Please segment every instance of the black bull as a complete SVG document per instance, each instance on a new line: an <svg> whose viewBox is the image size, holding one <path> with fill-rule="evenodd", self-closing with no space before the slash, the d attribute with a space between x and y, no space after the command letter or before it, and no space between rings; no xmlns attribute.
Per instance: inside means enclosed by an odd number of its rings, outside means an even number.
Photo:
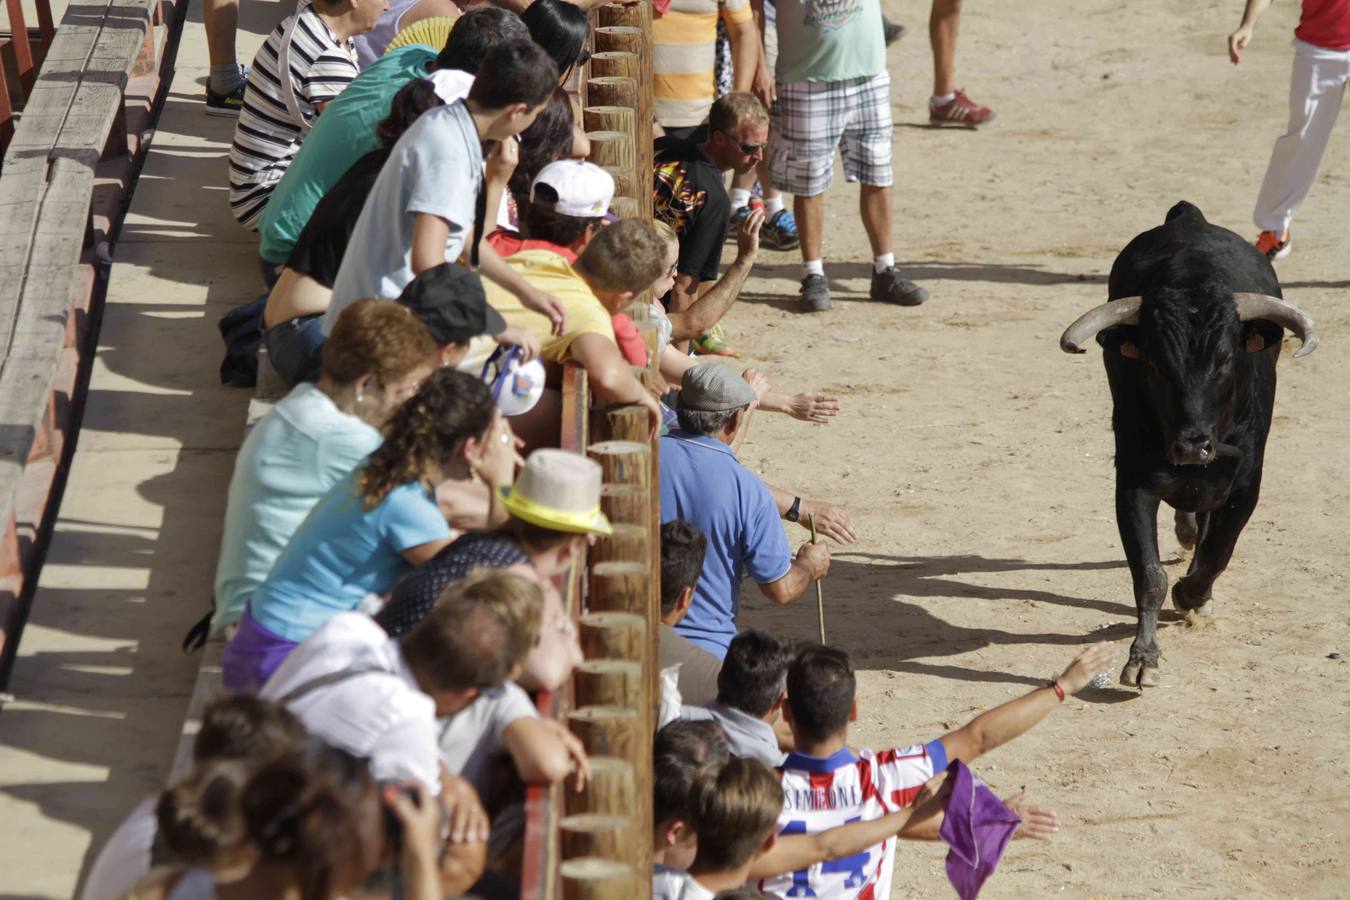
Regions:
<svg viewBox="0 0 1350 900"><path fill-rule="evenodd" d="M1093 335L1102 346L1114 409L1117 524L1131 572L1138 617L1137 632L1120 679L1125 685L1156 686L1158 677L1157 619L1168 589L1157 546L1157 512L1163 500L1176 510L1176 534L1183 546L1196 548L1187 573L1172 589L1173 602L1180 610L1209 615L1213 582L1227 567L1239 536L1257 503L1276 386L1276 364L1285 327L1295 332L1303 344L1295 356L1304 356L1317 346L1311 318L1282 299L1278 280L1266 257L1235 233L1208 223L1198 208L1183 201L1169 210L1164 224L1134 237L1115 260L1108 282L1108 302L1081 316L1061 337L1061 348L1074 353Z"/></svg>

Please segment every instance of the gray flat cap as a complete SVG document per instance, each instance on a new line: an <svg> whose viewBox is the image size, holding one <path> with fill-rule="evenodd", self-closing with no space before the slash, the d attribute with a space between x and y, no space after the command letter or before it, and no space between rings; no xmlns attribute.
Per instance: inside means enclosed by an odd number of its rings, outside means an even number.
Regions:
<svg viewBox="0 0 1350 900"><path fill-rule="evenodd" d="M708 412L723 412L747 406L757 399L754 391L741 375L728 366L718 363L695 365L684 373L679 398L679 406L685 410Z"/></svg>

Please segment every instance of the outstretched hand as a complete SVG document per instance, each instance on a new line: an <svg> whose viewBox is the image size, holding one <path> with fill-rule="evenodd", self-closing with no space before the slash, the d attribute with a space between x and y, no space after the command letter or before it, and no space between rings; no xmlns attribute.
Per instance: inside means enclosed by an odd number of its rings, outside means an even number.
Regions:
<svg viewBox="0 0 1350 900"><path fill-rule="evenodd" d="M1023 821L1014 835L1014 839L1026 839L1049 840L1059 829L1057 815L1053 810L1032 805L1027 801L1024 789L1012 797L1002 800L1004 804Z"/></svg>
<svg viewBox="0 0 1350 900"><path fill-rule="evenodd" d="M1242 62L1242 52L1247 46L1253 35L1254 26L1244 24L1228 36L1228 51L1232 64L1237 65Z"/></svg>
<svg viewBox="0 0 1350 900"><path fill-rule="evenodd" d="M1113 652L1110 646L1104 642L1099 642L1085 649L1078 654L1058 679L1060 685L1066 694L1075 695L1085 687L1093 677L1110 666Z"/></svg>
<svg viewBox="0 0 1350 900"><path fill-rule="evenodd" d="M828 424L829 420L838 415L840 405L837 397L820 392L803 392L790 397L790 415L799 420L819 424Z"/></svg>
<svg viewBox="0 0 1350 900"><path fill-rule="evenodd" d="M799 525L810 531L813 519L818 534L845 545L854 543L857 539L856 526L850 516L840 507L820 501L803 500L799 513Z"/></svg>

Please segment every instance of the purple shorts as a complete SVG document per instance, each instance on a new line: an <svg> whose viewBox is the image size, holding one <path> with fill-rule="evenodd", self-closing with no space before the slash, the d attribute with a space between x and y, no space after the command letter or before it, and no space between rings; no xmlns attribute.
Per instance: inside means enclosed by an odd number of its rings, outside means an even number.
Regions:
<svg viewBox="0 0 1350 900"><path fill-rule="evenodd" d="M256 621L246 607L240 622L238 630L221 655L223 688L232 693L258 693L267 680L298 644L275 635Z"/></svg>

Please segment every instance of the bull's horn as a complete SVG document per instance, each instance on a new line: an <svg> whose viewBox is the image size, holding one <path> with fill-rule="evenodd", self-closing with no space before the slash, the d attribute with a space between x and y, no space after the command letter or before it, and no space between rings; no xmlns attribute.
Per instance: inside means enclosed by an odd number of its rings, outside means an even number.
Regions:
<svg viewBox="0 0 1350 900"><path fill-rule="evenodd" d="M1115 300L1097 306L1082 315L1065 330L1060 339L1060 346L1063 351L1069 353L1084 353L1082 345L1104 329L1118 325L1137 324L1141 297L1129 297Z"/></svg>
<svg viewBox="0 0 1350 900"><path fill-rule="evenodd" d="M1305 357L1316 349L1318 340L1314 321L1305 312L1286 300L1265 294L1236 292L1234 298L1241 321L1265 319L1290 330L1301 340L1301 347L1293 354L1295 358Z"/></svg>

